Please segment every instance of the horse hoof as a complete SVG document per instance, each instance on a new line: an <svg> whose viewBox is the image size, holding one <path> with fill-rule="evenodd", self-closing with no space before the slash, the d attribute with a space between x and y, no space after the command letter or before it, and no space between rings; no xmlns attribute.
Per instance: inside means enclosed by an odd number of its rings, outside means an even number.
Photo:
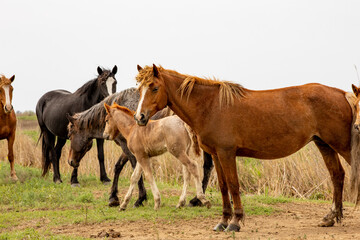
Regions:
<svg viewBox="0 0 360 240"><path fill-rule="evenodd" d="M80 187L80 184L78 183L71 183L71 187Z"/></svg>
<svg viewBox="0 0 360 240"><path fill-rule="evenodd" d="M216 231L224 231L227 227L229 225L222 223L220 223L216 225L213 230Z"/></svg>
<svg viewBox="0 0 360 240"><path fill-rule="evenodd" d="M121 207L120 206L119 211L125 211L127 209L123 207Z"/></svg>
<svg viewBox="0 0 360 240"><path fill-rule="evenodd" d="M111 207L116 207L120 205L120 204L119 200L114 198L110 198L109 201L108 206Z"/></svg>
<svg viewBox="0 0 360 240"><path fill-rule="evenodd" d="M13 181L18 181L18 177L16 175L12 175L11 178Z"/></svg>
<svg viewBox="0 0 360 240"><path fill-rule="evenodd" d="M320 227L330 227L334 226L335 222L333 219L324 219L317 225Z"/></svg>
<svg viewBox="0 0 360 240"><path fill-rule="evenodd" d="M58 179L54 181L56 185L57 184L61 184L62 182L62 180L60 179Z"/></svg>
<svg viewBox="0 0 360 240"><path fill-rule="evenodd" d="M205 205L209 210L211 207L211 202L208 200L207 200L202 204Z"/></svg>
<svg viewBox="0 0 360 240"><path fill-rule="evenodd" d="M203 206L203 205L200 200L196 197L192 199L191 199L188 205L191 207L200 206L200 207Z"/></svg>
<svg viewBox="0 0 360 240"><path fill-rule="evenodd" d="M231 224L223 231L228 232L239 232L240 230L240 226L234 225L235 224Z"/></svg>
<svg viewBox="0 0 360 240"><path fill-rule="evenodd" d="M142 202L143 201L138 201L140 202L136 201L133 206L134 208L138 208L144 206Z"/></svg>

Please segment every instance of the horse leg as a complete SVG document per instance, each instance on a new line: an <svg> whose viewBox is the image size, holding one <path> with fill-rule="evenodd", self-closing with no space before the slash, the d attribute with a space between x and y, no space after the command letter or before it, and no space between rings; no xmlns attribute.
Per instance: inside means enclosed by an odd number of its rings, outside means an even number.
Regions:
<svg viewBox="0 0 360 240"><path fill-rule="evenodd" d="M71 176L71 186L76 187L80 186L77 176L78 176L78 168L73 168L73 170Z"/></svg>
<svg viewBox="0 0 360 240"><path fill-rule="evenodd" d="M53 165L53 169L54 173L53 180L55 183L62 183L61 177L60 175L59 164L61 155L61 151L67 140L59 137L57 137L57 142L54 150L52 155Z"/></svg>
<svg viewBox="0 0 360 240"><path fill-rule="evenodd" d="M138 207L143 206L143 201L147 200L146 190L144 185L143 176L141 175L139 180L138 183L139 195L137 200L134 204L134 207ZM130 153L129 158L131 164L133 169L137 166L137 161L134 155Z"/></svg>
<svg viewBox="0 0 360 240"><path fill-rule="evenodd" d="M97 147L98 157L100 168L100 180L105 184L110 183L111 181L108 177L106 173L106 171L104 161L104 151L103 147L104 143L104 139L96 139Z"/></svg>
<svg viewBox="0 0 360 240"><path fill-rule="evenodd" d="M211 202L206 199L201 185L200 176L198 169L197 163L193 160L191 160L185 152L181 152L178 156L175 155L180 161L194 177L197 194L197 198L201 201L201 203L209 208L211 207Z"/></svg>
<svg viewBox="0 0 360 240"><path fill-rule="evenodd" d="M204 151L203 152L203 161L204 159L203 168L203 176L202 185L203 193L205 193L210 177L212 171L214 166L213 163L212 159L210 154ZM192 206L202 206L202 204L200 200L195 196L194 198L190 200L189 205Z"/></svg>
<svg viewBox="0 0 360 240"><path fill-rule="evenodd" d="M188 184L190 180L190 176L191 177L189 172L185 166L185 165L182 166L183 178L184 180L182 193L180 197L179 202L176 207L176 208L180 208L184 206L185 206L186 202L186 195Z"/></svg>
<svg viewBox="0 0 360 240"><path fill-rule="evenodd" d="M236 162L236 155L235 151L232 151L228 149L224 150L220 149L217 153L218 153L219 161L223 170L226 180L228 188L229 186L230 193L232 197L234 209L234 213L231 220L229 226L224 231L234 231L238 232L240 230L240 226L239 221L244 219L244 211L241 202L240 194L239 189L239 182L237 173Z"/></svg>
<svg viewBox="0 0 360 240"><path fill-rule="evenodd" d="M212 156L217 174L218 180L219 185L222 196L223 208L223 212L221 220L214 228L213 230L216 231L224 231L228 226L228 221L232 215L232 210L228 192L228 186L226 180L226 178L221 165L217 156L213 155Z"/></svg>
<svg viewBox="0 0 360 240"><path fill-rule="evenodd" d="M16 175L16 174L14 166L14 157L13 148L15 137L15 131L13 134L12 133L8 139L7 138L8 144L8 159L10 163L11 174L11 178L15 181L19 180L18 179Z"/></svg>
<svg viewBox="0 0 360 240"><path fill-rule="evenodd" d="M149 181L150 185L153 194L154 200L154 204L155 202L154 208L155 210L159 209L161 201L160 197L160 193L158 189L155 181L153 176L150 164L150 159L148 158L140 158L136 157L136 158L138 161L138 163L136 167L138 167L138 165L141 165L142 170L143 169L145 176L145 178Z"/></svg>
<svg viewBox="0 0 360 240"><path fill-rule="evenodd" d="M117 195L118 191L118 182L120 173L127 162L128 160L128 156L127 158L126 154L122 153L119 158L115 165L114 173L114 177L110 195L109 200L109 204L107 204L111 207L119 206L120 204L119 199Z"/></svg>
<svg viewBox="0 0 360 240"><path fill-rule="evenodd" d="M131 164L133 169L135 169L136 165L137 162L135 157L128 148L126 140L123 137L119 137L115 139L115 142L120 146L127 157ZM137 200L134 204L134 208L135 207L143 206L143 201L148 199L147 198L146 191L143 180L143 176L141 175L139 182L138 181L139 196ZM119 175L121 171L123 166L123 165L122 166L119 170ZM124 164L127 162L125 161L123 164Z"/></svg>
<svg viewBox="0 0 360 240"><path fill-rule="evenodd" d="M131 198L133 190L135 185L138 181L139 180L141 175L142 169L140 165L141 164L137 164L133 173L130 180L130 186L126 195L120 207L120 210L125 210Z"/></svg>
<svg viewBox="0 0 360 240"><path fill-rule="evenodd" d="M330 174L334 189L333 198L333 203L332 207L329 212L321 221L318 225L322 227L326 227L333 226L335 223L334 218L339 223L343 217L342 197L345 173L340 161L338 155L329 145L322 141L323 140L317 139L319 140L315 140L315 143L322 155L325 162L327 168Z"/></svg>

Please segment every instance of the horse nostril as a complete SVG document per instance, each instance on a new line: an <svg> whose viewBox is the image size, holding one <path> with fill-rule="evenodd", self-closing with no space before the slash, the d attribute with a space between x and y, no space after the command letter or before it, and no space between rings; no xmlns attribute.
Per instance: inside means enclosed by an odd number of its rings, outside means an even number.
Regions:
<svg viewBox="0 0 360 240"><path fill-rule="evenodd" d="M356 130L359 130L359 124L355 124L354 127Z"/></svg>
<svg viewBox="0 0 360 240"><path fill-rule="evenodd" d="M145 115L143 114L141 114L140 117L140 121L143 121L145 119Z"/></svg>

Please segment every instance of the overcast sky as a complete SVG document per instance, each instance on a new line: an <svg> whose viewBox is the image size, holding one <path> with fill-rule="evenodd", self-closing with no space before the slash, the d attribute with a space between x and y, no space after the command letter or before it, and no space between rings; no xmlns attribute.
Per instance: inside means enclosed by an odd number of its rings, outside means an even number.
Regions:
<svg viewBox="0 0 360 240"><path fill-rule="evenodd" d="M355 63L360 71L360 1L305 0L297 1L286 0L280 1L259 0L243 1L198 1L192 0L170 1L145 0L141 1L107 1L73 0L51 1L26 0L22 1L10 0L0 0L0 72L9 77L15 73L13 104L16 111L34 110L38 99L49 90L64 89L72 92L96 76L96 66L111 68L116 64L118 68L117 81L117 91L135 86L136 65L160 64L165 68L176 70L181 73L195 75L201 77L214 77L239 83L250 89L270 89L316 82L350 91L352 82L359 85L354 67Z"/></svg>

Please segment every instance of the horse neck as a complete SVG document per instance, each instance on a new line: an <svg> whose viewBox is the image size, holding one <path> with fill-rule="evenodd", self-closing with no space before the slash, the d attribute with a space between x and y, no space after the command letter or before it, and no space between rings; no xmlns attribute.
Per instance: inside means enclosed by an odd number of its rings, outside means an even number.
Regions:
<svg viewBox="0 0 360 240"><path fill-rule="evenodd" d="M120 110L116 110L113 115L115 122L116 120L116 125L121 134L126 138L127 140L132 131L134 125L135 126L136 126L136 122L135 121L132 117Z"/></svg>
<svg viewBox="0 0 360 240"><path fill-rule="evenodd" d="M173 112L177 115L188 125L198 133L199 133L204 117L211 112L211 106L218 105L218 88L211 86L207 86L195 84L191 94L188 99L185 93L182 98L178 90L185 79L164 74L163 78L165 82L168 99L168 105ZM206 99L206 104L204 104L204 99ZM216 99L217 101L213 101Z"/></svg>
<svg viewBox="0 0 360 240"><path fill-rule="evenodd" d="M104 99L104 96L101 95L100 89L97 85L97 79L95 79L85 84L88 86L84 86L77 90L74 94L74 95L78 95L78 102L82 102L85 107L86 105L86 108L90 108L90 107ZM86 88L82 89L81 88L85 87ZM80 91L79 91L80 89L82 90Z"/></svg>

